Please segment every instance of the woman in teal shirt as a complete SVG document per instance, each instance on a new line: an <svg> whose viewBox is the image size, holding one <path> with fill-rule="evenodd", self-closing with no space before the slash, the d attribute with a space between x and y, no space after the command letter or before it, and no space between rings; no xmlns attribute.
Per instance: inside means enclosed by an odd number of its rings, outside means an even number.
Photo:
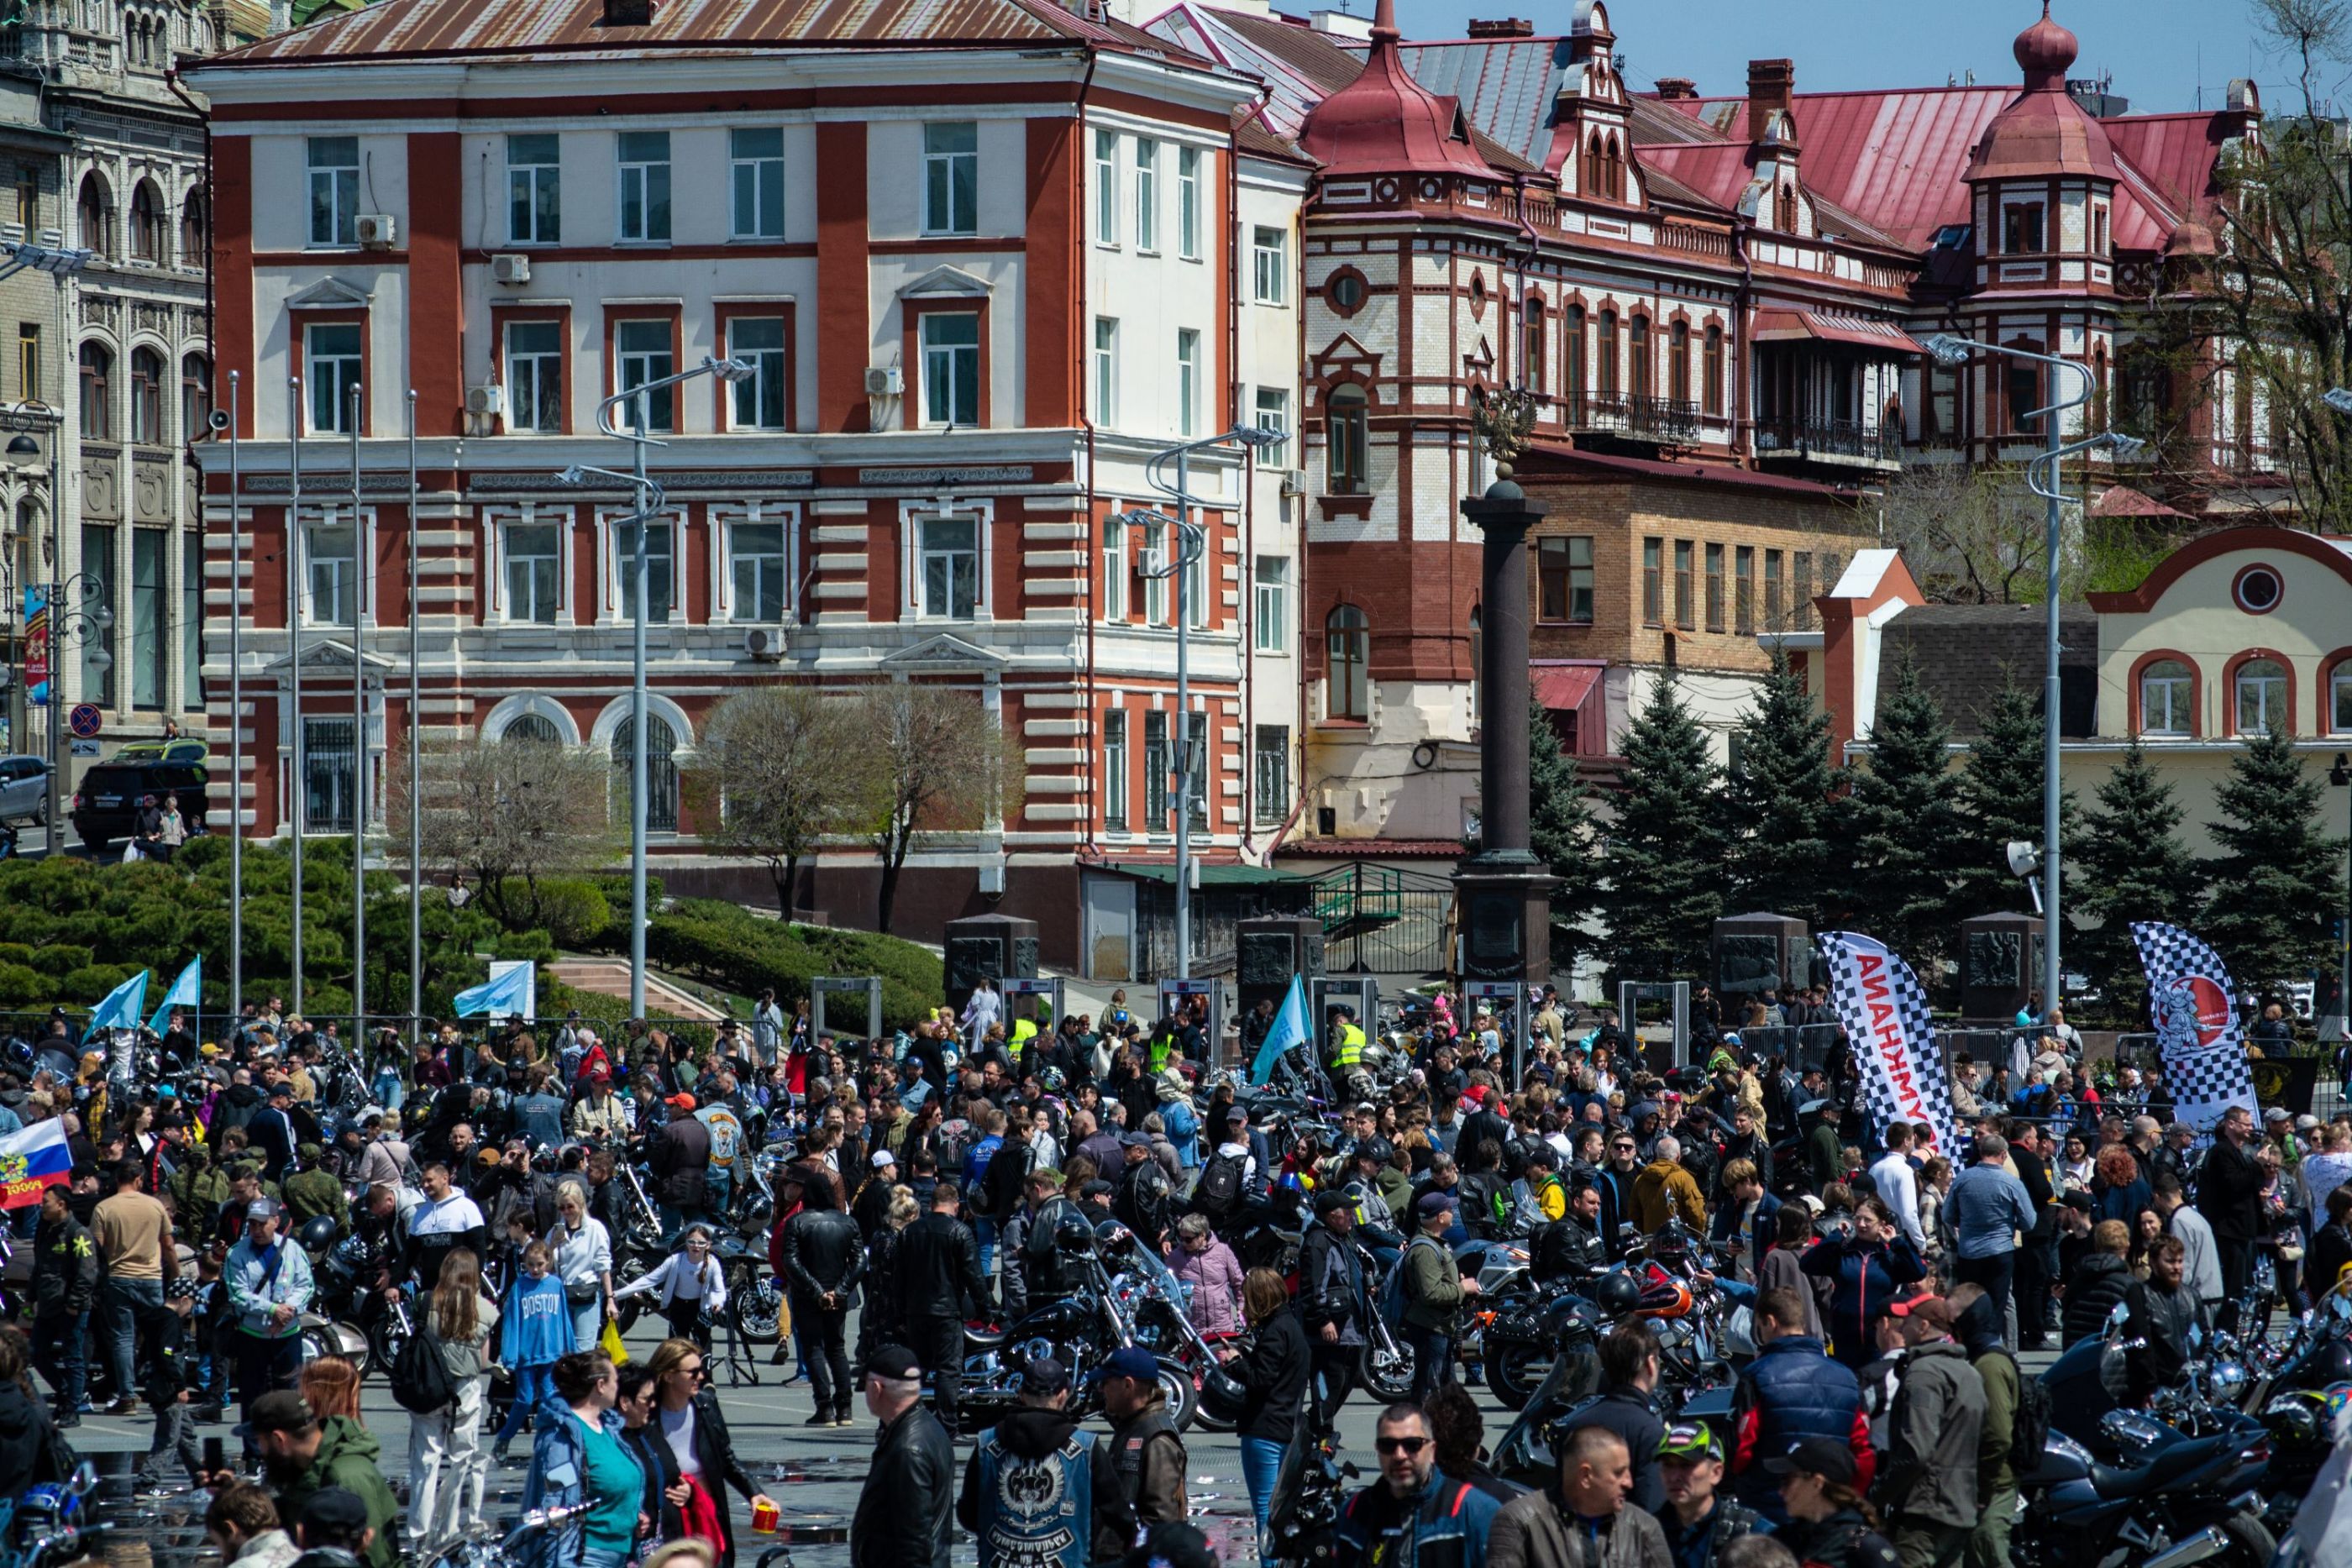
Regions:
<svg viewBox="0 0 2352 1568"><path fill-rule="evenodd" d="M541 1534L531 1559L541 1568L622 1568L630 1560L643 1519L645 1469L625 1441L614 1406L618 1391L617 1371L610 1358L599 1349L563 1356L553 1366L552 1380L562 1409L554 1420L544 1420L535 1441L533 1461L523 1500L525 1510L587 1505L585 1511Z"/></svg>

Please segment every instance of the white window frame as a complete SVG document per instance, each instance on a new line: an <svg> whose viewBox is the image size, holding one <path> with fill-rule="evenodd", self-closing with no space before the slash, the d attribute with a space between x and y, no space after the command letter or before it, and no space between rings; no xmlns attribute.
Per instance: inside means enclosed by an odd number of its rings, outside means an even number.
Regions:
<svg viewBox="0 0 2352 1568"><path fill-rule="evenodd" d="M1119 324L1118 318L1097 316L1094 320L1091 362L1095 407L1093 411L1094 423L1100 427L1116 427L1118 420L1119 361L1118 344Z"/></svg>
<svg viewBox="0 0 2352 1568"><path fill-rule="evenodd" d="M2252 660L2232 673L2231 696L2233 735L2242 737L2264 734L2275 718L2284 727L2291 726L2290 684L2282 660ZM2261 691L2261 722L2248 725L2244 697L2250 687ZM2282 672L2275 677L2250 676L2247 672L2259 663L2271 663ZM2280 712L2273 714L2270 688L2274 685Z"/></svg>
<svg viewBox="0 0 2352 1568"><path fill-rule="evenodd" d="M311 248L352 248L357 246L356 221L360 200L359 187L362 159L356 136L306 137L305 150L309 209L309 244ZM322 146L338 146L347 143L352 147L352 162L320 162ZM322 190L326 199L327 234L320 234L319 204Z"/></svg>
<svg viewBox="0 0 2352 1568"><path fill-rule="evenodd" d="M1128 525L1115 515L1103 520L1100 526L1100 550L1103 565L1102 618L1107 622L1118 622L1127 620L1129 605L1127 541Z"/></svg>
<svg viewBox="0 0 2352 1568"><path fill-rule="evenodd" d="M991 582L992 505L983 502L946 512L933 505L902 507L900 514L903 559L903 610L907 618L940 624L969 624L992 620ZM934 613L924 601L925 528L930 522L950 520L971 520L975 525L976 565L973 612L970 617Z"/></svg>
<svg viewBox="0 0 2352 1568"><path fill-rule="evenodd" d="M1281 442L1260 449L1259 463L1262 467L1286 469L1289 467L1291 428L1289 391L1286 388L1259 386L1255 391L1253 415L1256 428L1280 433Z"/></svg>
<svg viewBox="0 0 2352 1568"><path fill-rule="evenodd" d="M1139 136L1134 139L1134 220L1135 246L1139 254L1157 254L1159 247L1157 203L1158 195L1158 159L1160 144L1156 138Z"/></svg>
<svg viewBox="0 0 2352 1568"><path fill-rule="evenodd" d="M498 568L493 585L499 622L514 626L555 626L563 624L569 599L571 511L561 507L541 516L534 506L526 505L520 512L495 515ZM525 528L553 529L555 541L552 620L540 621L518 612L509 574L516 557L513 548L514 530Z"/></svg>
<svg viewBox="0 0 2352 1568"><path fill-rule="evenodd" d="M1177 365L1178 434L1189 439L1198 434L1200 425L1202 366L1201 361L1202 335L1197 329L1180 328L1177 332L1176 361Z"/></svg>
<svg viewBox="0 0 2352 1568"><path fill-rule="evenodd" d="M1115 131L1098 128L1094 131L1095 221L1095 243L1100 246L1115 248L1119 245L1119 214L1118 148L1118 133Z"/></svg>
<svg viewBox="0 0 2352 1568"><path fill-rule="evenodd" d="M364 382L369 321L355 322L302 322L303 402L308 422L307 434L350 434L348 386L352 382L362 382L362 422L365 423ZM358 347L350 354L320 355L311 345L313 332L352 330L358 335ZM331 401L332 423L319 420L318 390L331 379L336 390ZM321 365L351 366L351 382L343 381L340 369L330 377L321 373ZM115 361L127 367L127 356Z"/></svg>
<svg viewBox="0 0 2352 1568"><path fill-rule="evenodd" d="M613 322L612 395L616 396L675 375L677 366L677 330L668 317L618 317ZM649 351L625 350L621 340L627 327L656 324L663 329L668 369L631 381L626 377L630 361L649 357ZM679 424L679 388L674 386L644 400L648 430L666 434L676 433ZM625 429L636 405L635 402L619 405L620 415ZM668 416L666 423L660 418L661 397L668 398Z"/></svg>
<svg viewBox="0 0 2352 1568"><path fill-rule="evenodd" d="M1288 815L1293 789L1290 763L1290 733L1288 726L1257 725L1252 728L1249 782L1250 821L1256 827L1278 826ZM1278 760L1280 770L1280 798L1269 811L1265 787L1265 758L1271 757ZM1279 736L1279 745L1271 747L1264 744L1268 737Z"/></svg>
<svg viewBox="0 0 2352 1568"><path fill-rule="evenodd" d="M1129 763L1128 716L1123 708L1106 709L1102 716L1102 747L1104 768L1104 824L1106 832L1125 836L1132 833L1131 778Z"/></svg>
<svg viewBox="0 0 2352 1568"><path fill-rule="evenodd" d="M509 434L557 434L565 429L567 410L562 408L564 361L569 351L562 319L507 320L501 329L501 372L507 391L506 431ZM526 362L535 366L543 360L552 360L555 371L553 395L557 401L552 423L520 423L520 410L518 364ZM557 335L553 352L533 352L519 362L514 351L512 335L518 328L548 328ZM536 374L532 379L534 409L544 414L546 406L539 397Z"/></svg>
<svg viewBox="0 0 2352 1568"><path fill-rule="evenodd" d="M1261 554L1254 559L1252 578L1253 651L1265 653L1286 654L1291 650L1288 640L1291 592L1291 561L1287 556Z"/></svg>
<svg viewBox="0 0 2352 1568"><path fill-rule="evenodd" d="M784 237L784 136L782 126L752 126L730 129L730 238L740 241L779 241ZM776 151L772 153L741 152L741 139L751 135L773 135ZM767 175L772 173L773 190L769 191ZM748 196L750 222L746 223Z"/></svg>
<svg viewBox="0 0 2352 1568"><path fill-rule="evenodd" d="M928 236L959 236L978 234L978 124L973 120L927 122L923 127L923 234ZM968 150L934 145L935 138L942 141L952 131L969 132L972 144ZM956 210L959 191L970 195L971 212L961 214Z"/></svg>
<svg viewBox="0 0 2352 1568"><path fill-rule="evenodd" d="M634 618L625 596L625 580L633 561L633 551L625 548L624 528L629 525L635 513L617 509L598 513L599 547L604 559L604 601L603 620L607 623L630 624ZM653 520L652 528L667 530L669 541L670 581L668 613L659 616L648 615L647 625L680 624L684 586L679 571L686 519L682 511L673 507ZM653 573L649 558L649 578Z"/></svg>
<svg viewBox="0 0 2352 1568"><path fill-rule="evenodd" d="M2150 669L2139 676L2140 733L2155 737L2187 738L2195 735L2193 708L2194 673L2173 676L2158 676ZM2165 691L2166 725L2159 727L2153 723L2148 697L2151 689L2160 685Z"/></svg>
<svg viewBox="0 0 2352 1568"><path fill-rule="evenodd" d="M300 547L302 553L299 580L306 627L349 630L352 623L347 617L323 615L320 612L317 575L322 564L328 567L335 585L332 590L339 609L341 598L353 593L357 586L351 578L351 551L342 548L321 554L313 549L314 535L321 530L347 528L352 508L347 501L342 504L305 505L301 512ZM363 537L362 545L373 560L374 517L373 508L362 508L356 524ZM359 605L365 626L373 624L374 617Z"/></svg>
<svg viewBox="0 0 2352 1568"><path fill-rule="evenodd" d="M977 426L980 422L980 407L986 368L981 350L984 330L981 310L926 310L919 316L918 336L919 423L925 428L944 428L949 425ZM955 360L967 351L972 356L974 406L968 411L956 406L953 390ZM974 340L971 344L933 344L931 334L935 324L949 320L971 322ZM945 380L949 406L943 418L936 417L933 399L935 354L944 357L949 371Z"/></svg>
<svg viewBox="0 0 2352 1568"><path fill-rule="evenodd" d="M788 429L790 413L790 386L793 332L786 310L780 308L775 315L737 313L727 318L724 329L728 356L745 360L755 367L752 377L732 386L721 385L720 395L728 398L728 427L730 431L772 432ZM740 350L735 339L736 329L750 322L772 322L779 327L779 341L775 346ZM777 417L774 423L762 422L756 413L772 381L774 388ZM741 413L747 399L751 404L755 417L747 421Z"/></svg>
<svg viewBox="0 0 2352 1568"><path fill-rule="evenodd" d="M745 503L713 507L709 517L719 546L711 564L711 600L714 620L741 625L790 624L798 619L797 593L800 570L799 507L788 501L756 497ZM738 599L736 578L736 529L747 526L781 527L782 593L780 612L773 622L746 610Z"/></svg>
<svg viewBox="0 0 2352 1568"><path fill-rule="evenodd" d="M520 246L560 244L562 221L561 169L561 137L556 132L509 133L506 138L508 183L508 244ZM555 162L516 161L516 142L542 140L556 142ZM552 232L540 233L538 222L542 193L552 196ZM526 197L527 225L519 231L515 222L519 185Z"/></svg>
<svg viewBox="0 0 2352 1568"><path fill-rule="evenodd" d="M1171 629L1171 609L1172 599L1171 585L1172 578L1167 575L1153 575L1142 579L1144 592L1142 606L1144 623L1156 628ZM1164 565L1172 540L1169 525L1155 521L1145 526L1143 532L1144 548Z"/></svg>
<svg viewBox="0 0 2352 1568"><path fill-rule="evenodd" d="M616 183L615 232L619 243L630 245L669 245L675 226L674 152L667 131L619 131L615 143ZM628 158L623 151L630 136L663 137L663 156L659 159ZM637 186L638 232L631 232L629 222L630 193L633 178ZM664 210L659 234L653 232L656 195Z"/></svg>
<svg viewBox="0 0 2352 1568"><path fill-rule="evenodd" d="M1258 304L1280 307L1287 302L1287 235L1283 229L1270 225L1253 225L1252 238L1254 299Z"/></svg>
<svg viewBox="0 0 2352 1568"><path fill-rule="evenodd" d="M1198 261L1202 258L1201 235L1202 229L1201 176L1202 157L1202 149L1183 146L1179 152L1177 182L1178 196L1178 253L1181 259Z"/></svg>

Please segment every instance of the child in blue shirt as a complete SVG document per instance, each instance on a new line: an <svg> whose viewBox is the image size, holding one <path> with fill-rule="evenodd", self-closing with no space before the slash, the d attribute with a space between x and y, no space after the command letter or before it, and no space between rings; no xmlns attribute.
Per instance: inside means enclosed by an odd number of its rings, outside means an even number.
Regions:
<svg viewBox="0 0 2352 1568"><path fill-rule="evenodd" d="M533 1241L522 1250L522 1266L509 1289L500 1317L499 1359L515 1375L515 1394L505 1420L495 1439L493 1453L498 1463L506 1461L509 1445L528 1415L555 1400L551 1371L555 1362L573 1349L572 1320L562 1282L553 1275L553 1254L544 1242Z"/></svg>

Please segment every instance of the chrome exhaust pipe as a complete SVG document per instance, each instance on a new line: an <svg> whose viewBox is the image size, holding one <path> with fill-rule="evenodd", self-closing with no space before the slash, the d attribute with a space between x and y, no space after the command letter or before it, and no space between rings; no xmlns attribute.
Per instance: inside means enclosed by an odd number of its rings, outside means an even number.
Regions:
<svg viewBox="0 0 2352 1568"><path fill-rule="evenodd" d="M2217 1555L2225 1549L2227 1542L2221 1531L2216 1527L2208 1527L2145 1562L2140 1568L2188 1568Z"/></svg>

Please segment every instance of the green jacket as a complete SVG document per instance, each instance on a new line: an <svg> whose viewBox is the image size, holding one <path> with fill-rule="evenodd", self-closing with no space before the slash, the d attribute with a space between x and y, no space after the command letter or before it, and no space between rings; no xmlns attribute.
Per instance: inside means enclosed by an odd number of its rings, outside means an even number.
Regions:
<svg viewBox="0 0 2352 1568"><path fill-rule="evenodd" d="M2002 1490L2014 1490L2016 1483L2011 1459L2016 1412L2021 1397L2019 1365L2005 1351L1991 1350L1971 1360L1985 1386L1986 1406L1979 1448L1978 1497L1988 1505Z"/></svg>
<svg viewBox="0 0 2352 1568"><path fill-rule="evenodd" d="M222 1205L228 1201L230 1183L225 1172L208 1161L200 1165L190 1159L165 1179L165 1193L173 1202L176 1218L189 1228L191 1233L209 1232Z"/></svg>
<svg viewBox="0 0 2352 1568"><path fill-rule="evenodd" d="M1450 1249L1439 1239L1417 1236L1407 1245L1401 1266L1405 1270L1404 1290L1406 1303L1403 1315L1408 1324L1425 1330L1451 1332L1465 1295Z"/></svg>
<svg viewBox="0 0 2352 1568"><path fill-rule="evenodd" d="M311 1169L289 1176L283 1182L284 1198L290 1218L291 1228L298 1230L309 1219L322 1214L334 1218L339 1239L349 1232L348 1202L341 1181L326 1170Z"/></svg>
<svg viewBox="0 0 2352 1568"><path fill-rule="evenodd" d="M278 1487L278 1503L282 1519L298 1520L306 1502L316 1492L336 1485L352 1490L363 1500L375 1537L362 1560L369 1568L397 1568L402 1511L378 1465L381 1450L378 1439L347 1416L329 1416L323 1421L320 1446L309 1469L294 1482Z"/></svg>
<svg viewBox="0 0 2352 1568"><path fill-rule="evenodd" d="M1409 1223L1413 1201L1411 1177L1392 1166L1383 1165L1376 1174L1373 1184L1392 1215Z"/></svg>

